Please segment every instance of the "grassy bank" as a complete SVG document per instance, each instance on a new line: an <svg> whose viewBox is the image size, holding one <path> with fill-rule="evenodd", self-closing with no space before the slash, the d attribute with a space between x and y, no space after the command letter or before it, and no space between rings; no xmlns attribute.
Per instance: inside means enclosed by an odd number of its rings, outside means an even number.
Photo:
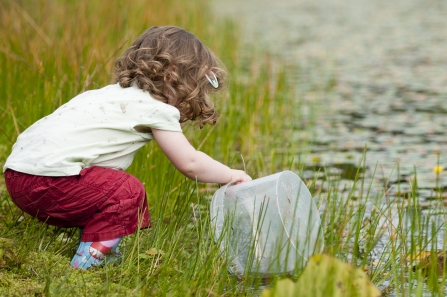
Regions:
<svg viewBox="0 0 447 297"><path fill-rule="evenodd" d="M200 130L187 125L185 133L195 147L232 166L246 169L253 177L262 176L280 169L294 169L297 146L286 141L291 128L284 119L292 118L297 110L283 73L273 70L272 61L267 57L241 58L238 54L238 27L230 21L215 21L208 10L206 1L109 1L106 6L100 1L12 1L1 1L0 64L1 164L6 159L17 136L35 121L51 112L80 92L111 83L114 59L140 34L147 28L154 25L176 25L193 32L223 60L230 72L230 85L226 91L214 98L221 115L218 125ZM166 296L183 296L236 295L253 290L227 273L227 267L210 233L208 209L210 195L217 189L216 185L197 184L186 179L174 169L155 144L151 143L138 153L132 166L128 171L143 181L147 189L152 218L153 227L125 239L122 245L125 259L122 265L83 272L70 269L68 264L77 244L78 235L76 230L64 230L43 225L23 214L11 203L2 182L0 204L0 295L23 296Z"/></svg>
<svg viewBox="0 0 447 297"><path fill-rule="evenodd" d="M307 130L310 138L312 125L300 122L302 98L295 98L294 86L287 80L287 69L267 55L257 53L241 54L238 42L240 38L237 24L228 20L216 20L209 10L206 1L154 0L111 1L106 5L101 1L19 1L9 0L0 2L0 161L2 165L19 133L40 118L48 114L80 92L112 83L113 60L145 29L154 25L177 25L194 33L223 60L230 72L230 83L227 90L213 98L222 116L217 125L199 130L187 125L184 132L196 148L233 167L244 168L254 178L283 170L302 173L301 154L308 151L307 139L293 140L294 130ZM10 201L1 178L0 183L0 295L15 296L257 296L263 286L276 280L261 280L248 277L240 279L227 273L227 264L213 238L209 214L209 201L217 185L197 184L186 179L172 167L154 142L139 151L129 171L145 183L154 227L126 238L121 245L125 258L121 265L82 271L70 269L68 264L76 248L78 239L77 230L65 230L46 226L21 213ZM321 209L325 238L325 252L355 266L363 267L373 282L386 293L402 296L442 295L445 285L443 253L437 254L445 246L431 245L440 229L433 221L438 217L435 209L422 213L416 189L405 200L387 196L386 177L382 189L373 195L369 184L365 183L359 171L355 176L353 184L341 192L339 179L323 170L324 185L313 179L305 180ZM309 94L324 94L327 90L316 86ZM442 198L439 194L432 204L442 205ZM376 257L371 257L377 249L382 253ZM323 297L335 293L329 290Z"/></svg>

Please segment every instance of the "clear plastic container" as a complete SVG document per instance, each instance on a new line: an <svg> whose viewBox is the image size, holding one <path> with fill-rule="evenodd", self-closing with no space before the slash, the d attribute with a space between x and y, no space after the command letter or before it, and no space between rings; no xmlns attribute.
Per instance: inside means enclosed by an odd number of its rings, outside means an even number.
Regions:
<svg viewBox="0 0 447 297"><path fill-rule="evenodd" d="M321 222L319 213L307 187L297 175L289 170L237 185L231 184L222 187L215 192L211 204L211 217L216 241L220 243L221 250L228 258L231 263L230 272L240 275L257 273L263 275L267 275L291 272L304 266L311 255L323 251L323 235L320 227Z"/></svg>

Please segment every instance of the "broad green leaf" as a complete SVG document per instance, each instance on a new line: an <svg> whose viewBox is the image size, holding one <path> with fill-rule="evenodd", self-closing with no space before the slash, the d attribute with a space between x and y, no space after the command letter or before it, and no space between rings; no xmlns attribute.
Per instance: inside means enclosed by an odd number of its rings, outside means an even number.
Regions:
<svg viewBox="0 0 447 297"><path fill-rule="evenodd" d="M289 297L293 296L314 297L324 297L328 296L335 297L378 297L382 295L377 287L371 283L367 275L362 269L354 267L328 255L314 255L309 260L303 272L295 284L289 279L278 281L273 289L267 289L262 292L262 297Z"/></svg>

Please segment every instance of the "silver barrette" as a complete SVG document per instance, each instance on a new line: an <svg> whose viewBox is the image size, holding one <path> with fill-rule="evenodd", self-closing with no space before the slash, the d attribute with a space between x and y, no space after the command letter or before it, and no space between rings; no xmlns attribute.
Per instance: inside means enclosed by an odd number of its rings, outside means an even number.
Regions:
<svg viewBox="0 0 447 297"><path fill-rule="evenodd" d="M205 76L211 84L213 87L217 89L219 86L219 85L216 75L215 76L214 72L210 71L211 74L213 75L214 79L211 79L206 73Z"/></svg>

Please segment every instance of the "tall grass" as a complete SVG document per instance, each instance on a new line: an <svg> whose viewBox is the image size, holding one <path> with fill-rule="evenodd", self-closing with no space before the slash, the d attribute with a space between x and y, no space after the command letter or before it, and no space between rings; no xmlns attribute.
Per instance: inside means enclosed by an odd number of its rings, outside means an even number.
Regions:
<svg viewBox="0 0 447 297"><path fill-rule="evenodd" d="M294 129L312 129L296 122L300 115L302 98L295 98L295 89L287 77L287 68L269 56L257 54L241 54L239 47L239 28L232 20L215 20L204 0L184 1L177 0L85 1L54 0L34 1L5 0L0 2L0 164L4 163L18 134L38 119L48 114L80 92L111 83L114 59L145 29L154 25L177 25L194 33L223 60L230 72L230 82L228 90L214 98L221 115L218 125L200 130L186 125L185 133L194 146L232 167L244 168L255 178L288 169L300 173L303 168L299 161L301 152L308 151L307 139L294 140ZM78 231L46 226L23 214L10 202L1 178L0 188L0 295L19 296L257 296L265 283L274 280L262 280L248 277L241 279L227 273L228 266L210 227L209 201L217 185L198 184L185 178L176 171L153 142L139 151L129 171L145 183L154 227L125 238L121 246L125 259L120 265L84 271L69 269L69 263L78 241ZM327 176L323 186L315 180L306 180L320 207L325 234L326 252L354 265L365 267L374 283L386 292L401 296L429 294L442 295L446 283L437 251L445 248L428 244L441 230L432 222L437 214L431 211L420 216L416 188L407 199L388 200L387 185L375 196L357 171L353 187L346 193L340 193L337 179ZM424 269L413 269L419 261L423 250L432 251ZM371 255L383 243L382 253L373 259ZM440 193L434 201L443 204ZM322 93L326 90L308 90ZM384 235L389 240L381 241Z"/></svg>
<svg viewBox="0 0 447 297"><path fill-rule="evenodd" d="M153 1L80 1L21 1L9 0L0 2L0 21L3 28L0 32L0 108L1 126L0 141L2 148L0 160L3 164L18 134L38 119L48 114L80 92L111 83L114 59L140 34L147 28L154 25L177 25L194 33L224 61L231 73L229 89L214 99L221 115L218 125L200 130L186 125L185 133L194 146L232 167L244 168L254 177L294 167L295 144L287 143L287 135L291 130L284 119L290 119L297 110L284 74L274 69L272 60L267 57L254 57L242 60L238 54L238 28L231 20L214 21L208 9L206 1L157 0ZM152 216L153 227L126 238L121 245L125 258L121 265L83 272L69 269L69 263L79 239L76 230L67 230L46 226L23 214L11 203L3 185L0 201L1 209L0 228L0 295L45 296L153 296L196 296L249 294L255 289L227 273L227 264L214 240L210 225L208 212L210 195L217 189L216 185L197 184L186 179L174 169L155 143L150 143L138 153L129 171L143 181L146 187Z"/></svg>

